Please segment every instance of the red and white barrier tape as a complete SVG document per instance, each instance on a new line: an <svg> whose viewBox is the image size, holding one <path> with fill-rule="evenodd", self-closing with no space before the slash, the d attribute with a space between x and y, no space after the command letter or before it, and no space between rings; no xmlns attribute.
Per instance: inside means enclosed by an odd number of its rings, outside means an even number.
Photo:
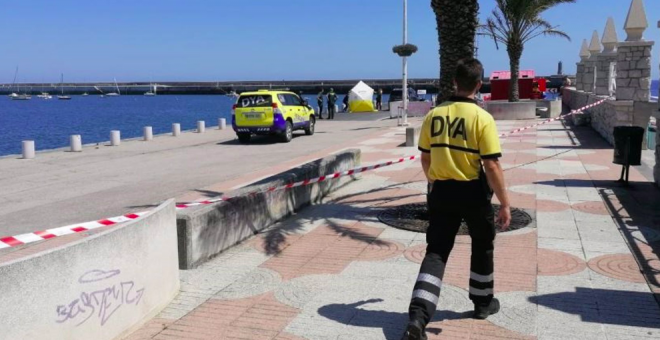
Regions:
<svg viewBox="0 0 660 340"><path fill-rule="evenodd" d="M95 221L78 224L56 228L8 237L0 238L0 249L10 247L14 247L25 244L71 234L78 233L102 227L114 225L136 219L148 213L149 212L139 212L121 216Z"/></svg>
<svg viewBox="0 0 660 340"><path fill-rule="evenodd" d="M301 186L305 186L329 180L352 175L393 165L422 158L417 155L415 156L410 156L398 159L398 160L386 162L369 166L359 167L341 172L337 172L332 174L288 184L286 185L278 186L256 191L245 194L233 196L225 196L198 202L182 203L176 205L177 209L183 209L196 206L212 204L223 201L227 201L237 197L248 196L253 196L261 193L265 193L282 190L286 190Z"/></svg>
<svg viewBox="0 0 660 340"><path fill-rule="evenodd" d="M114 225L136 219L148 213L147 211L100 220L40 231L14 236L0 238L0 249L19 246L25 244L70 234L78 233L102 227ZM357 174L421 158L421 156L416 155L369 166L360 167L320 177L256 191L241 195L233 196L225 196L198 202L182 203L176 205L176 209L185 209L191 207L211 204L244 196L253 196L258 194L291 189L297 187L310 185L324 181Z"/></svg>
<svg viewBox="0 0 660 340"><path fill-rule="evenodd" d="M581 108L572 111L565 115L554 118L549 119L545 121L532 125L516 129L506 133L500 134L499 138L500 137L505 137L512 134L520 132L539 126L544 125L548 123L563 119L569 116L577 114L582 112L588 109L600 105L608 99L604 99L599 101L598 101Z"/></svg>
<svg viewBox="0 0 660 340"><path fill-rule="evenodd" d="M40 231L14 236L0 238L0 249L5 248L12 247L65 235L83 232L89 230L121 223L136 219L148 213L148 211L136 213L100 220ZM297 187L310 185L324 181L357 174L409 161L413 161L422 158L418 155L401 158L396 160L369 166L359 167L349 170L306 180L256 191L240 195L232 196L225 196L198 202L184 203L180 203L176 205L176 209L185 209L191 207L211 204L223 201L227 201L238 197L249 196L253 196L258 194L291 189ZM565 115L547 120L536 124L514 130L500 135L502 137L529 129L555 121L578 113L601 104L607 100L605 99L572 111Z"/></svg>

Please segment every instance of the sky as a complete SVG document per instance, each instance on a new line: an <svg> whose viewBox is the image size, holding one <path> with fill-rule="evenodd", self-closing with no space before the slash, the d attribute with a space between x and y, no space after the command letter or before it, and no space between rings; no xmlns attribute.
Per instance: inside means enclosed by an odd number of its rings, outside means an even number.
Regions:
<svg viewBox="0 0 660 340"><path fill-rule="evenodd" d="M18 82L58 82L63 72L66 82L119 81L220 81L265 80L366 79L401 78L401 60L390 48L402 42L402 0L115 0L111 1L51 0L14 1L0 0L0 83L11 83L18 65ZM521 69L533 69L540 75L556 74L559 60L564 61L564 73L574 73L582 39L590 39L594 29L601 35L608 17L614 17L620 41L625 39L624 22L631 0L579 0L574 4L561 5L544 13L543 17L568 33L573 41L552 37L539 37L526 45L521 64ZM409 76L413 78L435 78L439 74L438 43L435 19L429 0L409 0L409 41L419 46L419 52L409 59ZM486 74L498 70L507 70L509 63L505 48L496 49L492 41L482 36L479 40L479 57L485 64ZM660 0L644 0L650 26L644 35L647 40L660 40L657 22L660 18ZM483 23L493 10L496 0L480 0L480 19ZM654 48L652 70L654 79L658 79L660 46Z"/></svg>

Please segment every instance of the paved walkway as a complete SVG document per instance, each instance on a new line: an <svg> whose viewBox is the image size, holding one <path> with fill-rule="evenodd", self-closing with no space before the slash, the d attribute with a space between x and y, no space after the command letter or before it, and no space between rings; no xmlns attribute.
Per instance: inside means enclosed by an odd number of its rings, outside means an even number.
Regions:
<svg viewBox="0 0 660 340"><path fill-rule="evenodd" d="M635 168L631 172L632 190L611 183L618 178L620 169L611 164L612 150L588 128L566 128L560 121L503 140L505 170L513 206L536 211L536 227L500 234L496 241L496 294L504 304L501 312L485 321L470 320L471 305L467 295L470 239L460 235L448 264L438 311L428 329L429 339L660 339L660 308L652 292L659 292L660 262L657 255L660 248L660 194ZM127 339L399 339L405 326L410 295L425 248L424 235L395 229L380 223L377 216L383 209L413 202L424 202L426 185L418 162L408 162L369 173L336 192L321 204L309 208L242 244L233 248L197 269L181 272L181 294L159 315ZM360 141L364 165L415 153L415 148L400 147L404 130L393 128ZM501 132L521 126L526 122L499 122Z"/></svg>
<svg viewBox="0 0 660 340"><path fill-rule="evenodd" d="M392 121L379 121L389 117L388 113L353 115L340 113L334 121L322 120L317 125L317 133L310 137L296 131L294 140L286 145L267 138L257 138L249 145L239 144L231 128L222 131L209 127L204 134L189 132L175 138L169 135L157 136L151 143L138 140L124 141L119 147L110 147L102 143L98 146L86 146L81 154L61 150L39 153L34 160L19 159L15 156L0 158L0 237L8 236L101 219L147 209L162 201L191 192L217 196L219 192L204 192L204 187L249 175L256 171L279 165L291 167L311 161L315 153L359 139L384 127L392 126Z"/></svg>

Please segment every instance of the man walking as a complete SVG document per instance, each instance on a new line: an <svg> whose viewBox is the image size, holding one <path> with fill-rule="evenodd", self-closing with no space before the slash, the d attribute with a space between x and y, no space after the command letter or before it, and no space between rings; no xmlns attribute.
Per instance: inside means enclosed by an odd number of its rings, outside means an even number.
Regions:
<svg viewBox="0 0 660 340"><path fill-rule="evenodd" d="M329 92L327 96L328 108L328 119L334 119L334 117L336 109L335 104L336 106L337 97L336 93L335 93L333 88L330 88Z"/></svg>
<svg viewBox="0 0 660 340"><path fill-rule="evenodd" d="M324 102L324 92L322 89L317 96L317 100L318 112L319 119L323 120L322 112L323 114Z"/></svg>
<svg viewBox="0 0 660 340"><path fill-rule="evenodd" d="M462 220L467 223L472 242L469 288L469 297L474 304L474 319L484 319L500 310L499 301L493 297L493 257L495 233L495 217L491 200L493 190L501 203L501 207L497 220L503 230L509 227L511 216L509 202L501 166L498 160L502 155L496 125L491 115L478 106L474 98L481 86L482 65L477 59L467 58L458 63L455 74L456 95L429 112L423 123L419 141L419 148L422 153L422 167L431 186L428 201L430 223L426 234L427 248L413 292L409 310L410 320L403 338L409 340L426 339L425 329L435 313L441 290L442 281L446 265Z"/></svg>

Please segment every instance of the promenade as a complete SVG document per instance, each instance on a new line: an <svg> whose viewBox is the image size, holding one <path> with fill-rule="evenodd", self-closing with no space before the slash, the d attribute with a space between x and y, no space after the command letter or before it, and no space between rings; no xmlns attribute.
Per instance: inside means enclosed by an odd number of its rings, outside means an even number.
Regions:
<svg viewBox="0 0 660 340"><path fill-rule="evenodd" d="M177 137L161 134L148 143L140 140L124 141L119 147L109 147L106 142L96 146L86 146L81 154L58 150L39 153L34 160L24 160L14 156L0 158L0 237L8 236L90 221L146 210L169 198L177 197L183 199L202 196L217 196L222 193L205 191L213 184L236 180L227 190L247 184L256 172L264 176L276 173L281 169L288 169L325 155L322 151L327 152L391 125L393 121L381 121L389 115L381 113L368 115L339 114L336 121L323 120L318 122L316 135L308 137L302 131L294 133L295 138L291 143L283 144L273 139L257 138L249 145L239 144L231 127L222 131L209 126L203 134L189 132Z"/></svg>
<svg viewBox="0 0 660 340"><path fill-rule="evenodd" d="M631 168L631 189L615 184L621 169L611 163L612 149L589 127L569 127L558 121L502 140L504 157L502 161L513 206L531 211L536 222L527 228L499 234L495 245L495 290L502 303L502 311L482 322L469 318L472 307L467 296L470 237L459 235L447 268L438 311L428 329L429 339L577 339L581 340L660 339L660 307L654 294L660 293L660 211L660 194L644 174L644 168ZM385 208L425 201L426 184L419 162L407 162L367 173L324 200L222 254L197 269L181 272L181 293L160 315L126 338L131 340L164 339L399 339L405 327L410 295L425 248L424 234L395 229L380 222L378 216ZM365 165L418 153L414 147L400 147L405 130L388 125L347 143L361 148ZM503 132L531 123L527 121L498 121L498 127ZM217 188L236 185L232 181Z"/></svg>

